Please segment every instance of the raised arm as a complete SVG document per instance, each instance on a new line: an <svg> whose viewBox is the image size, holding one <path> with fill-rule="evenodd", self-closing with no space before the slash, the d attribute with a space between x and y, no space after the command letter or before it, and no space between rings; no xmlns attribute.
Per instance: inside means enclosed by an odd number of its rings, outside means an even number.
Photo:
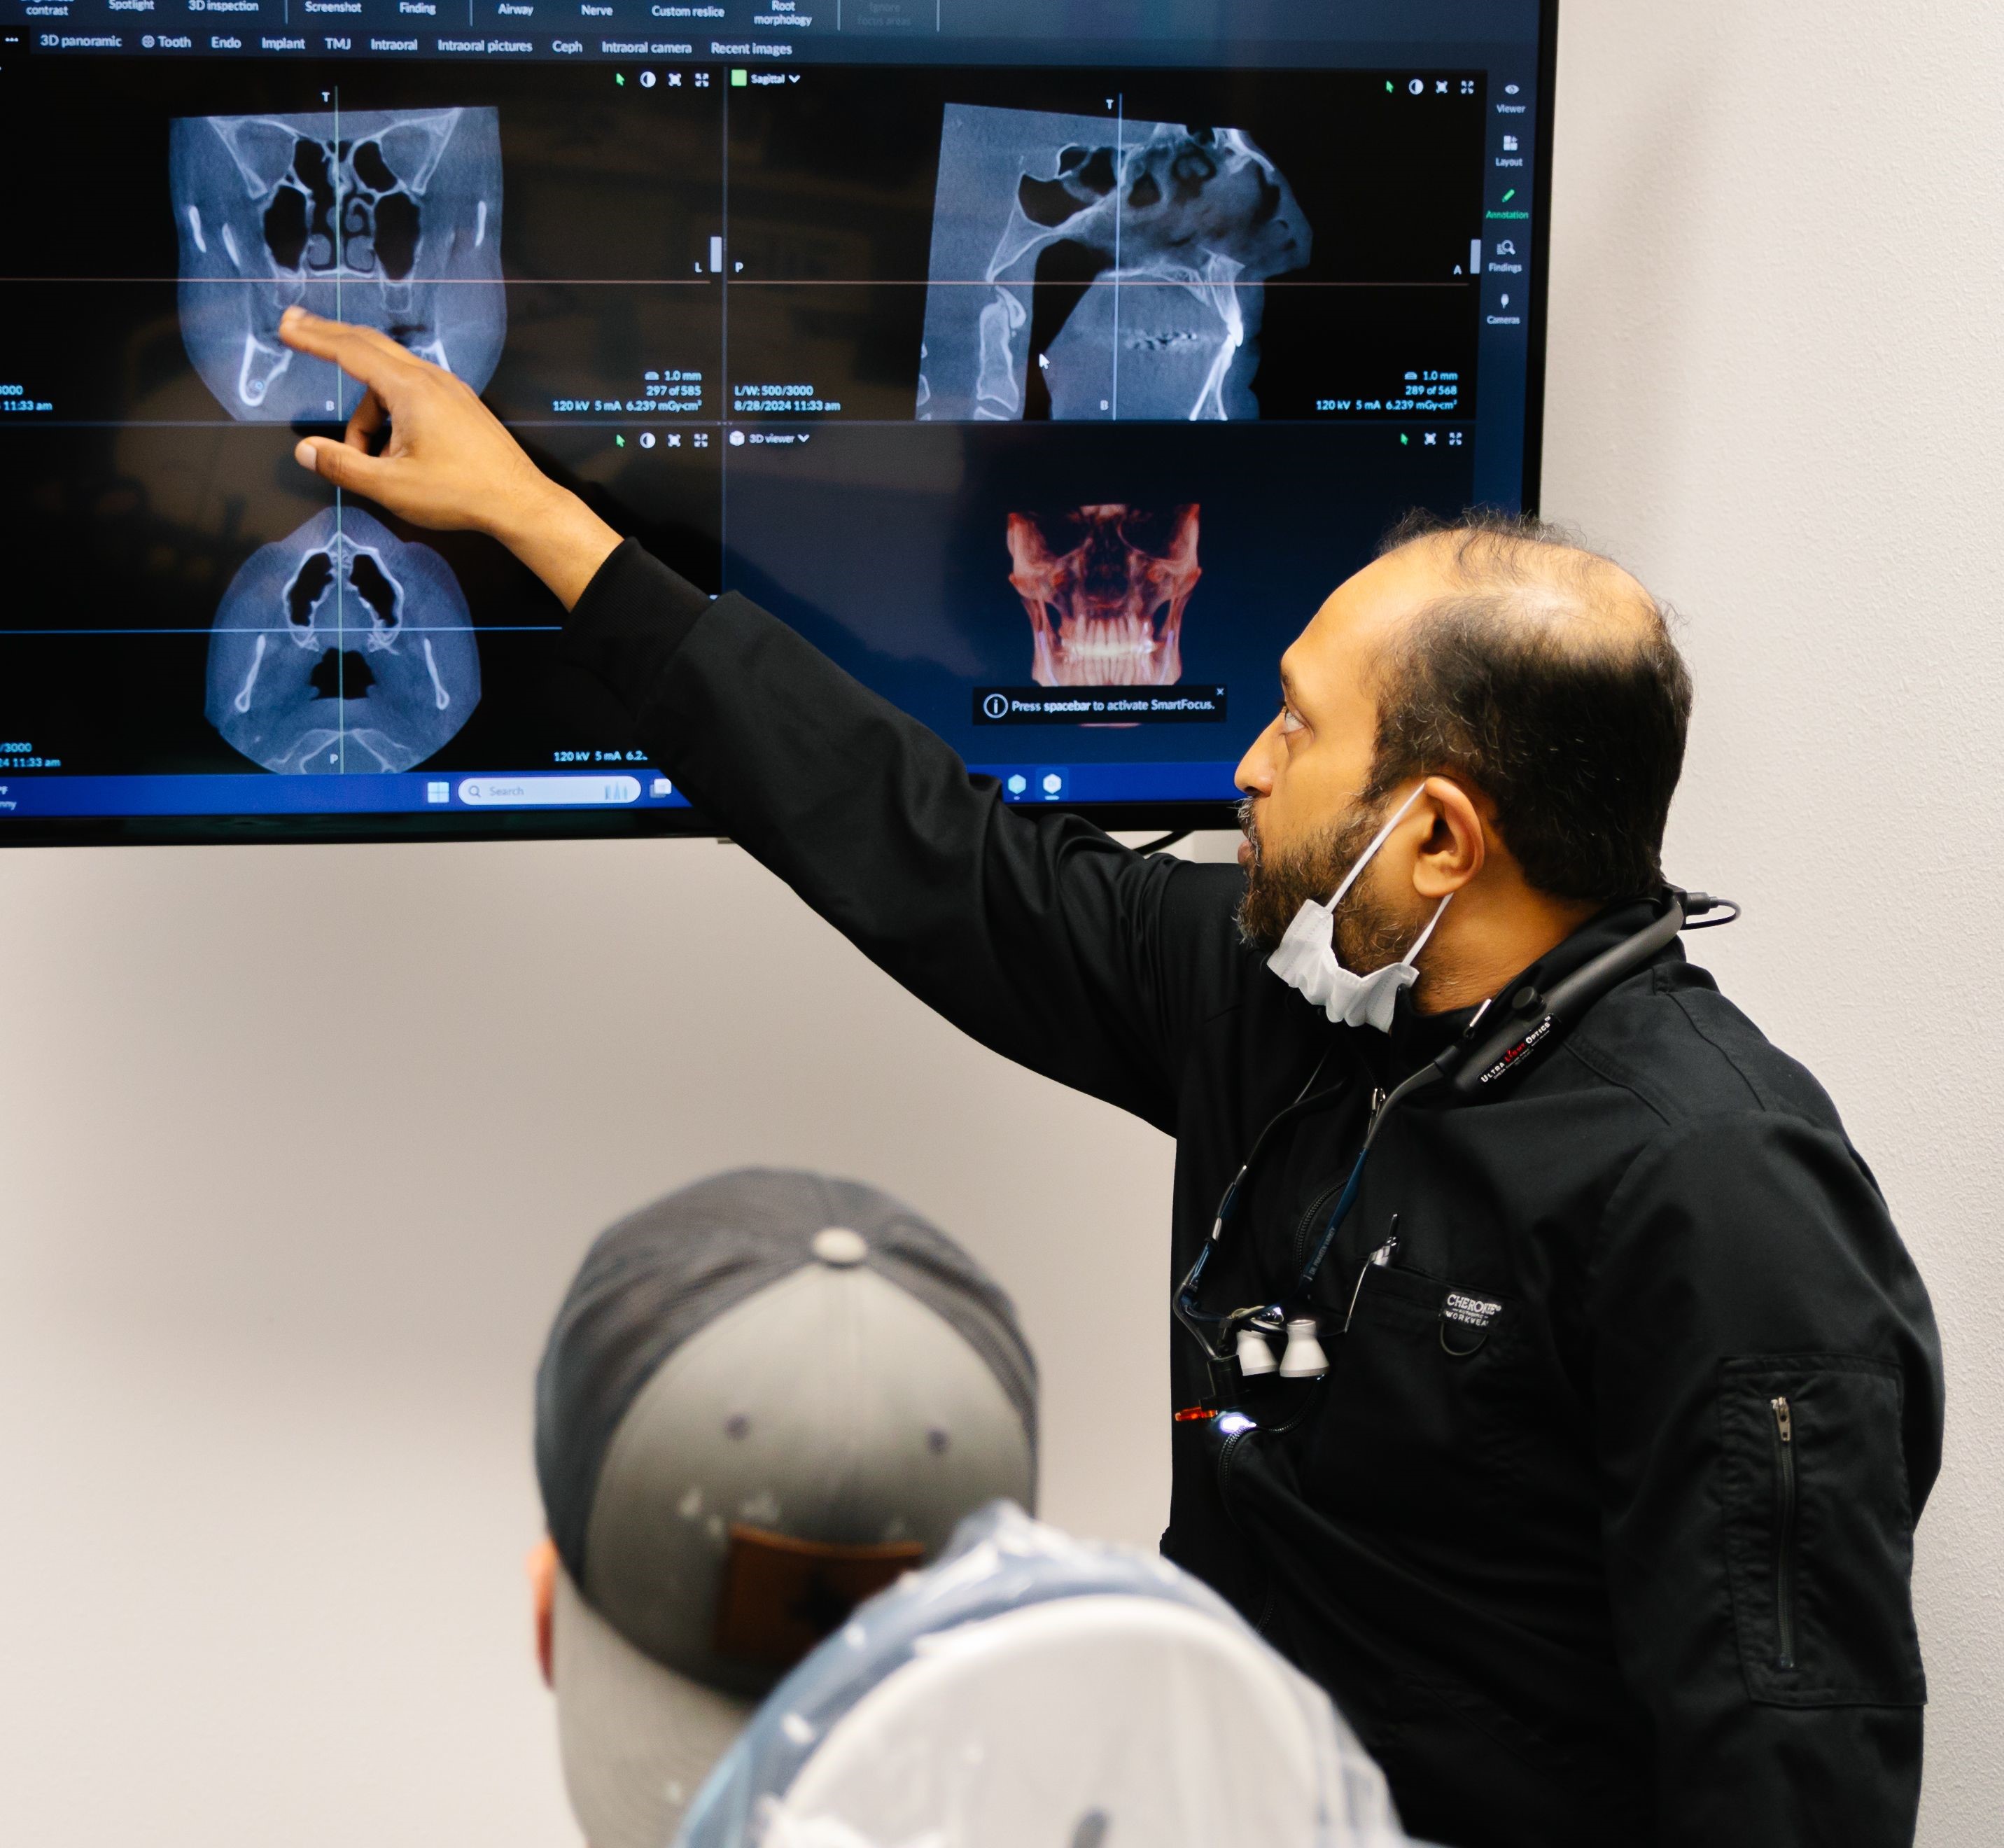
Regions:
<svg viewBox="0 0 2004 1848"><path fill-rule="evenodd" d="M1243 961L1230 920L1237 878L1228 870L1142 859L1075 818L1014 812L934 734L853 680L783 625L740 597L712 600L650 558L540 472L468 387L376 333L293 313L281 328L289 342L339 364L369 388L343 440L306 438L296 452L303 465L421 525L482 530L510 547L574 614L566 647L628 711L639 739L695 803L902 984L993 1050L1168 1127L1188 1026L1225 1001Z"/></svg>

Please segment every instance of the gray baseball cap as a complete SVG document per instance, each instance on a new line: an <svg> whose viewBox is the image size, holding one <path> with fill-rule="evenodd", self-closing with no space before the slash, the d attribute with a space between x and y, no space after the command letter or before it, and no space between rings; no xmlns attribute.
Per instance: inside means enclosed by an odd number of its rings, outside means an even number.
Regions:
<svg viewBox="0 0 2004 1848"><path fill-rule="evenodd" d="M536 1460L548 1531L561 1559L554 1620L555 1673L566 1783L591 1848L663 1848L685 1807L765 1692L864 1599L939 1552L964 1515L1001 1496L1031 1505L1035 1477L1035 1368L1007 1298L956 1243L895 1199L863 1184L799 1171L747 1169L694 1183L611 1227L592 1246L558 1313L537 1380Z"/></svg>

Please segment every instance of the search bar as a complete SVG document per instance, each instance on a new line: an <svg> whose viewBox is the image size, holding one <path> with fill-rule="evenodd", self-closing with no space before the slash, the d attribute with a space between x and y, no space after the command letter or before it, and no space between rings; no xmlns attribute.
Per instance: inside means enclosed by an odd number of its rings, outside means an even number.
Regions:
<svg viewBox="0 0 2004 1848"><path fill-rule="evenodd" d="M613 805L636 802L641 796L641 783L632 776L618 775L466 778L457 785L460 799L468 805L488 806L562 806Z"/></svg>

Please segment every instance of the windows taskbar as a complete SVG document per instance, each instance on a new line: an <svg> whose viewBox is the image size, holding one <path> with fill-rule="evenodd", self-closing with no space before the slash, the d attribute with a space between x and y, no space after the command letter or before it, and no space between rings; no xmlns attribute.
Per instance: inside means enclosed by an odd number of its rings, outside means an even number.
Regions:
<svg viewBox="0 0 2004 1848"><path fill-rule="evenodd" d="M690 802L670 778L648 766L622 765L584 770L321 774L178 774L100 776L0 770L0 836L10 820L36 817L310 816L566 811L604 813L688 809ZM970 772L997 779L1009 802L1063 806L1235 801L1232 762L974 764Z"/></svg>

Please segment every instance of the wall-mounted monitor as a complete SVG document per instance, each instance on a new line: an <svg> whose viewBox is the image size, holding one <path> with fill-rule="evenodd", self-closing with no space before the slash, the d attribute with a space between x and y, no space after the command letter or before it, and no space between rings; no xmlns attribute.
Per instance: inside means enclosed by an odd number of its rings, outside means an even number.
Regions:
<svg viewBox="0 0 2004 1848"><path fill-rule="evenodd" d="M1555 0L0 0L0 170L12 175L0 296L0 841L102 841L701 832L706 822L559 657L562 609L504 551L480 536L419 531L297 467L297 433L339 425L357 388L275 338L288 304L372 324L473 383L543 466L706 591L743 591L940 734L1016 801L1172 827L1225 819L1235 762L1274 707L1281 649L1406 510L1536 505Z"/></svg>

